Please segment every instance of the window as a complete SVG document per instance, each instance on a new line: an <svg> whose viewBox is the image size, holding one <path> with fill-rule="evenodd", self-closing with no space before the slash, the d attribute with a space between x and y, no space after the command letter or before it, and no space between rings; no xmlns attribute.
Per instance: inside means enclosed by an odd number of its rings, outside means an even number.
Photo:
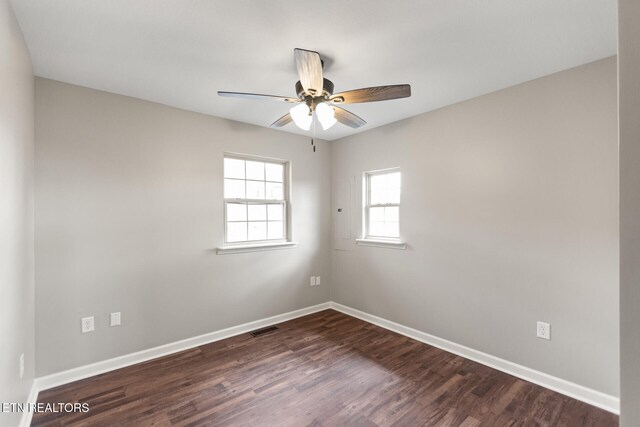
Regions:
<svg viewBox="0 0 640 427"><path fill-rule="evenodd" d="M263 242L286 241L287 237L288 197L288 162L246 157L225 154L224 161L225 243L254 243Z"/></svg>
<svg viewBox="0 0 640 427"><path fill-rule="evenodd" d="M399 218L401 187L401 173L399 169L389 169L387 170L369 172L365 173L365 185L364 234L364 238L383 239L391 239L398 240L400 237L399 226Z"/></svg>

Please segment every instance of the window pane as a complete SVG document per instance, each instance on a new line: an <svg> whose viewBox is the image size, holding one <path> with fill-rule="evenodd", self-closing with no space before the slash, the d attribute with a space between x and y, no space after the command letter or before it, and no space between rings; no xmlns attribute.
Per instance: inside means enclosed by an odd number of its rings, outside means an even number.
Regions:
<svg viewBox="0 0 640 427"><path fill-rule="evenodd" d="M400 189L398 188L393 188L389 187L387 191L386 199L385 203L393 203L395 204L400 203Z"/></svg>
<svg viewBox="0 0 640 427"><path fill-rule="evenodd" d="M266 221L259 222L249 222L248 231L248 240L266 240L267 236L266 229Z"/></svg>
<svg viewBox="0 0 640 427"><path fill-rule="evenodd" d="M386 191L387 175L372 175L370 178L370 204L379 204L386 203Z"/></svg>
<svg viewBox="0 0 640 427"><path fill-rule="evenodd" d="M262 204L258 205L249 204L248 207L248 217L249 221L263 221L267 219L267 206Z"/></svg>
<svg viewBox="0 0 640 427"><path fill-rule="evenodd" d="M401 180L401 176L400 172L396 172L387 175L387 199L386 203L400 203Z"/></svg>
<svg viewBox="0 0 640 427"><path fill-rule="evenodd" d="M278 183L266 182L266 199L271 200L284 200L283 188L283 183Z"/></svg>
<svg viewBox="0 0 640 427"><path fill-rule="evenodd" d="M266 172L266 180L269 181L284 182L284 165L280 164L267 163L265 164Z"/></svg>
<svg viewBox="0 0 640 427"><path fill-rule="evenodd" d="M383 222L370 222L369 230L369 234L372 236L384 236L384 229L385 223Z"/></svg>
<svg viewBox="0 0 640 427"><path fill-rule="evenodd" d="M265 181L246 181L246 199L265 199Z"/></svg>
<svg viewBox="0 0 640 427"><path fill-rule="evenodd" d="M246 178L250 180L265 180L265 175L264 170L265 170L263 162L246 161Z"/></svg>
<svg viewBox="0 0 640 427"><path fill-rule="evenodd" d="M379 237L399 237L399 223L370 222L369 235Z"/></svg>
<svg viewBox="0 0 640 427"><path fill-rule="evenodd" d="M229 179L224 179L224 198L245 198L245 180Z"/></svg>
<svg viewBox="0 0 640 427"><path fill-rule="evenodd" d="M284 238L284 233L283 224L285 224L281 221L269 221L268 224L268 239L279 239Z"/></svg>
<svg viewBox="0 0 640 427"><path fill-rule="evenodd" d="M227 222L227 242L238 242L247 240L247 222Z"/></svg>
<svg viewBox="0 0 640 427"><path fill-rule="evenodd" d="M229 158L224 158L224 178L230 178L245 179L245 161L237 159Z"/></svg>
<svg viewBox="0 0 640 427"><path fill-rule="evenodd" d="M370 222L383 222L384 220L384 207L371 207L369 211L369 218Z"/></svg>
<svg viewBox="0 0 640 427"><path fill-rule="evenodd" d="M227 203L227 221L247 221L247 205L243 204L235 203Z"/></svg>
<svg viewBox="0 0 640 427"><path fill-rule="evenodd" d="M399 207L385 207L384 210L384 221L388 223L391 222L399 222Z"/></svg>
<svg viewBox="0 0 640 427"><path fill-rule="evenodd" d="M392 188L400 188L401 184L401 173L399 172L395 172L387 174L387 185Z"/></svg>
<svg viewBox="0 0 640 427"><path fill-rule="evenodd" d="M385 223L384 228L384 236L387 237L399 237L399 224L397 223Z"/></svg>
<svg viewBox="0 0 640 427"><path fill-rule="evenodd" d="M401 177L401 172L392 172L394 173L373 175L369 177L370 193L370 204L400 203Z"/></svg>
<svg viewBox="0 0 640 427"><path fill-rule="evenodd" d="M271 221L281 221L283 218L283 213L284 205L282 204L271 204L269 205L268 206L268 220Z"/></svg>

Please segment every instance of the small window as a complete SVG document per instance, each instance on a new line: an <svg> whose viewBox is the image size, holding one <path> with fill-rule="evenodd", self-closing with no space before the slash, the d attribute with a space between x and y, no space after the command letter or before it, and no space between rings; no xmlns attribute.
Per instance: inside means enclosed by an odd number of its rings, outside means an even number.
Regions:
<svg viewBox="0 0 640 427"><path fill-rule="evenodd" d="M224 194L225 216L225 243L253 243L279 241L287 241L288 205L288 162L268 159L252 158L233 155L224 155Z"/></svg>
<svg viewBox="0 0 640 427"><path fill-rule="evenodd" d="M389 169L387 170L369 172L365 173L365 189L364 230L365 238L400 239L399 218L401 187L401 173L399 169Z"/></svg>

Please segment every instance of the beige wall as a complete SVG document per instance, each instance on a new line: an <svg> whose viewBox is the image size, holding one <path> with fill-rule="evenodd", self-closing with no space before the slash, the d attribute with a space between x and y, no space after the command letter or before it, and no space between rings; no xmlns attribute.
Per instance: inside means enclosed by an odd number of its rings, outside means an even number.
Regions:
<svg viewBox="0 0 640 427"><path fill-rule="evenodd" d="M44 375L328 301L330 269L329 246L330 229L330 146L322 141L314 154L307 138L194 113L135 99L38 78L36 82L36 192L37 374ZM293 238L301 244L294 249L217 256L215 249L223 242L222 161L224 151L287 159L292 163ZM97 319L95 333L80 334L80 318L92 315ZM109 328L108 314L120 310L123 327ZM320 287L309 287L310 275L321 275L323 281Z"/></svg>
<svg viewBox="0 0 640 427"><path fill-rule="evenodd" d="M619 395L618 224L618 199L616 59L608 58L337 141L332 147L334 242L333 275L331 294L332 300L614 396ZM408 250L353 246L352 241L360 233L363 171L400 167L403 174L401 217L401 233L408 245ZM552 323L552 341L535 338L537 320ZM336 208L341 208L349 220L339 219ZM350 193L349 181L356 183Z"/></svg>
<svg viewBox="0 0 640 427"><path fill-rule="evenodd" d="M619 0L619 86L620 118L620 214L621 298L621 425L625 427L640 425L640 3L636 0Z"/></svg>
<svg viewBox="0 0 640 427"><path fill-rule="evenodd" d="M0 306L0 402L24 402L33 383L35 354L34 347L33 213L33 135L34 131L33 114L33 80L29 55L8 0L0 0ZM18 425L19 414L0 413L0 425ZM22 380L19 376L19 357L25 353L25 374Z"/></svg>

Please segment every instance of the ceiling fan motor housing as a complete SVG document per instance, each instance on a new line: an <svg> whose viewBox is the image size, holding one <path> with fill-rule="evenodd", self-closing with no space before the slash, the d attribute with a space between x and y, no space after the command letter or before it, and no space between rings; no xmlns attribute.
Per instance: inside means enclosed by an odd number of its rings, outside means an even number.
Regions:
<svg viewBox="0 0 640 427"><path fill-rule="evenodd" d="M323 85L322 96L327 97L333 94L334 88L334 83L329 80L323 77ZM306 95L304 90L300 81L296 81L295 88L297 94L300 99L305 99Z"/></svg>

